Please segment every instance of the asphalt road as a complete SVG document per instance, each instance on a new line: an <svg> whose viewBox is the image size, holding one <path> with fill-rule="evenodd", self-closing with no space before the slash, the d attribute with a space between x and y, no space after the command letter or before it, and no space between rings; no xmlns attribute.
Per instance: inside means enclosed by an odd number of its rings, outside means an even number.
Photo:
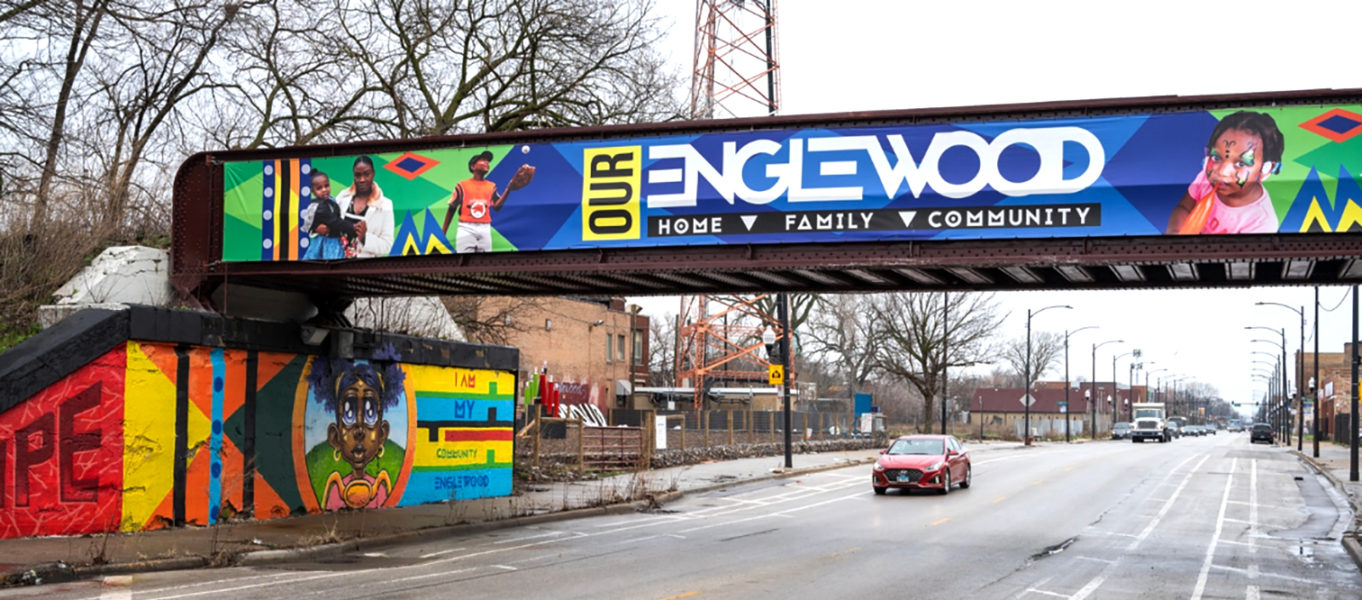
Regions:
<svg viewBox="0 0 1362 600"><path fill-rule="evenodd" d="M873 596L927 598L1362 598L1362 574L1338 543L1348 515L1345 499L1283 448L1250 445L1246 434L1224 434L1160 444L1112 442L976 453L973 487L943 496L927 493L873 495L866 465L684 498L654 512L570 520L367 552L319 562L147 574L0 592L0 597L177 599L190 598L464 597L625 598L860 598Z"/></svg>

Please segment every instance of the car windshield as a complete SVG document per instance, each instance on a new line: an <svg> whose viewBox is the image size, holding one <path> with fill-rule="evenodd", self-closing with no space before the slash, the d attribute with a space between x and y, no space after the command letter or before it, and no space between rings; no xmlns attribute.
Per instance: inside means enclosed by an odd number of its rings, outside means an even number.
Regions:
<svg viewBox="0 0 1362 600"><path fill-rule="evenodd" d="M891 446L887 453L893 455L939 455L944 453L944 444L942 440L936 439L901 439L895 441Z"/></svg>

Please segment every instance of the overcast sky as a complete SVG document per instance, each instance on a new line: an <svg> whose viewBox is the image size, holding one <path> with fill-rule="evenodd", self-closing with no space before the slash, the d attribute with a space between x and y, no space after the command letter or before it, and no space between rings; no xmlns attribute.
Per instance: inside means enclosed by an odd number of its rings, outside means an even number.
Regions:
<svg viewBox="0 0 1362 600"><path fill-rule="evenodd" d="M1349 28L1362 21L1362 0L1241 1L1208 3L1159 0L1131 2L976 0L970 2L856 1L829 2L777 0L782 115L1160 95L1191 95L1362 87L1361 53ZM1126 343L1105 345L1097 354L1098 380L1111 380L1112 350L1141 349L1152 382L1161 377L1183 376L1214 385L1227 400L1248 402L1267 387L1251 378L1258 361L1275 345L1252 340L1281 337L1263 330L1244 330L1245 325L1285 328L1289 352L1299 347L1299 316L1283 307L1255 306L1257 301L1278 302L1307 309L1306 350L1313 351L1313 287L1278 287L1235 290L1084 292L1018 292L998 294L1009 315L1000 333L1005 339L1024 336L1026 310L1067 303L1073 310L1053 309L1033 319L1032 330L1061 332L1091 325L1099 327L1071 336L1070 378L1090 377L1092 344L1121 338ZM1350 287L1321 288L1320 352L1339 352L1351 335L1351 304L1344 299ZM659 0L660 17L673 23L667 48L679 73L691 70L695 1ZM678 312L677 298L632 298L654 316ZM1118 381L1126 381L1128 356L1118 364ZM1063 379L1062 364L1045 379Z"/></svg>

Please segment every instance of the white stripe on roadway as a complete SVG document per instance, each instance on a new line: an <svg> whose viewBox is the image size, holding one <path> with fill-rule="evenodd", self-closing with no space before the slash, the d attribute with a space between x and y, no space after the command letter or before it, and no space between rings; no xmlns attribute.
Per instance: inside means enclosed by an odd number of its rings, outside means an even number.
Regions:
<svg viewBox="0 0 1362 600"><path fill-rule="evenodd" d="M1174 494L1154 518L1146 529L1140 533L1130 545L1128 550L1134 550L1148 534L1152 531L1159 521L1167 512L1193 474L1210 456L1208 454L1188 472ZM1101 572L1069 598L1073 600L1081 600L1093 594L1105 582L1105 574L1118 568L1120 562L1119 558L1103 568ZM1195 455L1191 455L1168 471L1165 481L1175 472L1195 457Z"/></svg>
<svg viewBox="0 0 1362 600"><path fill-rule="evenodd" d="M1256 553L1257 549L1256 545L1258 514L1257 471L1256 465L1257 459L1251 459L1250 478L1250 497L1249 534L1248 538L1249 542L1249 553Z"/></svg>
<svg viewBox="0 0 1362 600"><path fill-rule="evenodd" d="M1191 600L1200 600L1205 590L1208 576L1213 561L1216 548L1223 530L1223 526L1234 474L1237 467L1237 457L1232 462L1219 510L1214 533L1208 546Z"/></svg>
<svg viewBox="0 0 1362 600"><path fill-rule="evenodd" d="M1193 467L1189 471L1170 498L1164 504L1160 510L1145 528L1137 535L1135 540L1128 546L1127 550L1132 551L1136 550L1143 540L1155 529L1162 519L1171 509L1185 487L1191 479L1193 474L1210 458L1209 453Z"/></svg>
<svg viewBox="0 0 1362 600"><path fill-rule="evenodd" d="M379 572L383 569L365 569L347 572L332 572L282 581L252 584L223 588L159 597L158 600L168 600L213 594L220 594L269 586L294 584L312 580L339 577L354 577L369 572Z"/></svg>

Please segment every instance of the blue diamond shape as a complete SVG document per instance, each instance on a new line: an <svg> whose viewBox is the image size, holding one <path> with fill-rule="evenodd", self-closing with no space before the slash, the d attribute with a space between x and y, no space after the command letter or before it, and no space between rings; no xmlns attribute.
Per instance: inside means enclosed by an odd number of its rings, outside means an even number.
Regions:
<svg viewBox="0 0 1362 600"><path fill-rule="evenodd" d="M426 163L413 157L406 157L396 163L395 166L409 173L414 172L426 164Z"/></svg>
<svg viewBox="0 0 1362 600"><path fill-rule="evenodd" d="M1339 134L1343 134L1348 132L1362 124L1362 123L1355 119L1340 115L1335 115L1318 123L1317 126Z"/></svg>

